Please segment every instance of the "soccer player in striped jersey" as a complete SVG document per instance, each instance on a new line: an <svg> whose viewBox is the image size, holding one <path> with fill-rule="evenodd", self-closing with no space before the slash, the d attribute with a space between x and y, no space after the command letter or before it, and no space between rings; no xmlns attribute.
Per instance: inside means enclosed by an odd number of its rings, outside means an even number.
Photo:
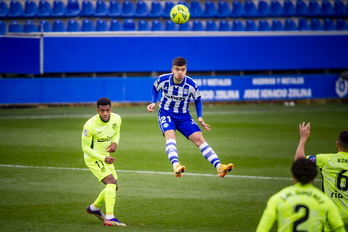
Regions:
<svg viewBox="0 0 348 232"><path fill-rule="evenodd" d="M231 163L226 165L221 163L216 153L215 152L204 139L200 128L190 114L189 109L190 100L193 98L199 123L205 130L210 131L210 125L206 124L202 117L202 105L201 96L197 85L193 79L186 75L187 69L187 60L181 57L176 57L172 62L172 73L161 75L154 83L152 90L152 103L147 106L148 112L153 112L156 105L157 99L160 92L163 94L159 104L158 123L161 131L166 140L166 153L173 167L175 177L181 177L187 168L179 163L178 152L176 145L176 131L178 131L195 144L200 150L204 158L210 162L216 169L219 177L223 177L233 169L234 165Z"/></svg>
<svg viewBox="0 0 348 232"><path fill-rule="evenodd" d="M94 215L99 219L103 221L105 226L127 226L114 217L114 209L116 197L116 192L118 188L117 181L118 177L114 165L115 158L110 156L110 153L115 153L120 137L121 117L117 114L111 112L111 101L107 98L100 98L97 102L97 114L88 120L83 127L82 138L82 149L84 153L84 159L87 166L100 182L105 183L105 188L100 193L94 203L87 207L86 211L90 214ZM101 205L105 203L106 215L103 214L100 210Z"/></svg>
<svg viewBox="0 0 348 232"><path fill-rule="evenodd" d="M306 158L314 162L319 169L320 169L323 180L322 189L335 203L345 224L348 230L348 131L341 131L336 142L337 153L319 154L312 156L305 156L305 145L308 138L310 134L310 123L305 124L305 122L299 125L300 139L295 155L295 160L301 158ZM331 231L326 226L325 231Z"/></svg>
<svg viewBox="0 0 348 232"><path fill-rule="evenodd" d="M275 222L277 222L277 231L288 232L302 231L311 232L321 232L325 224L328 223L333 231L338 232L345 232L344 224L340 216L337 208L331 199L320 190L311 184L312 183L317 174L317 169L314 163L309 160L304 158L295 160L291 168L293 176L294 185L285 188L272 196L269 200L258 225L256 232L269 232L272 228Z"/></svg>

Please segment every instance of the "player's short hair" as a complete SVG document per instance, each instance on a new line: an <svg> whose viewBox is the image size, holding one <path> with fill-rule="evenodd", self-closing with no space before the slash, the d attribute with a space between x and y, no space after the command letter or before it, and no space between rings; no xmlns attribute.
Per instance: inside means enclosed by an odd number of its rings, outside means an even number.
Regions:
<svg viewBox="0 0 348 232"><path fill-rule="evenodd" d="M315 163L305 158L301 158L294 161L294 162L291 168L291 170L293 174L297 181L301 183L302 185L307 184L314 180L314 179L317 175L318 172Z"/></svg>
<svg viewBox="0 0 348 232"><path fill-rule="evenodd" d="M344 150L348 150L348 131L344 131L340 132L340 133L338 137L338 141L342 149L343 148Z"/></svg>
<svg viewBox="0 0 348 232"><path fill-rule="evenodd" d="M172 66L187 66L187 62L185 58L181 57L178 57L174 58L172 62Z"/></svg>
<svg viewBox="0 0 348 232"><path fill-rule="evenodd" d="M111 106L111 102L109 98L103 97L104 98L100 98L97 102L97 107L98 109L100 105L104 106L109 105Z"/></svg>

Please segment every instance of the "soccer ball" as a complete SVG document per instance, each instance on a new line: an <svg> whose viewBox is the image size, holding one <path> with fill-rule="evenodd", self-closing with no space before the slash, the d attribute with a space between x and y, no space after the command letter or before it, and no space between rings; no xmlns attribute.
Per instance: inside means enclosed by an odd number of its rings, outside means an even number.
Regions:
<svg viewBox="0 0 348 232"><path fill-rule="evenodd" d="M173 7L170 12L170 17L173 22L177 24L182 24L186 23L189 19L190 17L190 13L188 8L184 5L178 4Z"/></svg>

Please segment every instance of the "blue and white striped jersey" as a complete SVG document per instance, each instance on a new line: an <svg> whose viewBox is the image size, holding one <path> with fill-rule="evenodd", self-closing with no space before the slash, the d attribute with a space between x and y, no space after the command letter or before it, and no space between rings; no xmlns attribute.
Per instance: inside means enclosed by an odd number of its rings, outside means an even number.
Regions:
<svg viewBox="0 0 348 232"><path fill-rule="evenodd" d="M197 85L195 81L189 76L185 76L181 84L174 84L173 79L173 73L165 74L158 77L158 78L154 83L152 93L152 102L156 103L159 92L163 93L162 94L160 106L160 109L163 109L172 113L189 113L189 105L191 96L195 100L197 115L200 118L202 113L201 108L201 96Z"/></svg>

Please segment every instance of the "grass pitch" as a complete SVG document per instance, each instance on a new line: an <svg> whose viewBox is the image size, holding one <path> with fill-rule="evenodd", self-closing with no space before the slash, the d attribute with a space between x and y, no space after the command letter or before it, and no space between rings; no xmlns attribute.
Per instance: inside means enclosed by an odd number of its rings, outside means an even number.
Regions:
<svg viewBox="0 0 348 232"><path fill-rule="evenodd" d="M235 169L224 178L218 178L215 169L203 158L198 149L189 141L178 134L177 142L180 162L188 168L182 178L175 178L164 150L165 142L158 129L156 113L147 113L146 106L126 107L113 107L113 111L120 114L123 120L120 143L115 157L119 178L115 215L123 222L128 225L123 228L105 227L95 217L86 213L85 209L97 196L103 187L85 167L80 142L83 125L89 117L95 114L95 107L69 107L18 109L0 109L0 116L0 231L109 231L113 230L132 231L227 231L246 232L255 231L264 208L269 197L284 187L292 184L289 171L299 139L298 126L302 121L311 122L311 135L306 148L307 154L314 154L324 152L335 152L335 142L339 132L347 129L348 105L343 103L299 105L292 107L277 105L204 106L204 119L212 128L211 132L203 132L205 138L218 155L223 163L235 163ZM321 182L319 178L314 184L320 188ZM195 115L194 106L191 113Z"/></svg>

